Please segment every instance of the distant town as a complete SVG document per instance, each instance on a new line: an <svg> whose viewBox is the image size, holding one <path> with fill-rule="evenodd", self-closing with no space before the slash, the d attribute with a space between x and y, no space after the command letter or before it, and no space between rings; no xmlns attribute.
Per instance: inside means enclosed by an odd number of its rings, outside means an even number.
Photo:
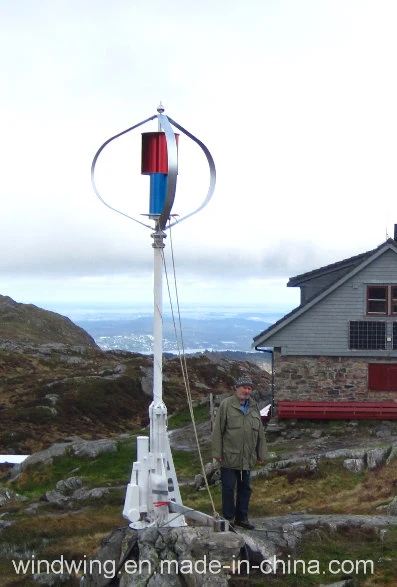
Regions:
<svg viewBox="0 0 397 587"><path fill-rule="evenodd" d="M179 320L174 318L169 314L165 314L163 321L164 338L163 343L164 353L176 353L181 350L187 353L203 352L204 350L221 352L226 351L252 352L256 351L252 346L253 338L277 320L282 314L278 314L235 309L218 310L201 308L181 316L182 336L179 330ZM117 349L146 354L150 354L153 349L153 319L150 311L131 313L131 311L124 314L114 313L92 312L88 315L81 315L74 319L75 323L82 327L93 337L100 348L107 350Z"/></svg>

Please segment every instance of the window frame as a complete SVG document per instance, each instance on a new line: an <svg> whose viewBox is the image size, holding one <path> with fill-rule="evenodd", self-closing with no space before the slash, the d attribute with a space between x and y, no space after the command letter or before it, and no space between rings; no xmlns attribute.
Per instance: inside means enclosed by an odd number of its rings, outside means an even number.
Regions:
<svg viewBox="0 0 397 587"><path fill-rule="evenodd" d="M390 315L395 316L397 315L397 285L391 285L390 288ZM392 303L395 302L396 307L396 311L393 311L394 304ZM393 290L395 290L395 293L393 293Z"/></svg>
<svg viewBox="0 0 397 587"><path fill-rule="evenodd" d="M393 322L392 325L392 350L397 350L397 322Z"/></svg>
<svg viewBox="0 0 397 587"><path fill-rule="evenodd" d="M370 316L385 316L389 315L389 287L391 286L385 285L367 285L366 300L367 306L366 310L366 314ZM370 311L370 306L371 302L381 302L385 304L385 311ZM381 290L379 289L385 290L385 298L376 298L370 297L370 290L376 290Z"/></svg>

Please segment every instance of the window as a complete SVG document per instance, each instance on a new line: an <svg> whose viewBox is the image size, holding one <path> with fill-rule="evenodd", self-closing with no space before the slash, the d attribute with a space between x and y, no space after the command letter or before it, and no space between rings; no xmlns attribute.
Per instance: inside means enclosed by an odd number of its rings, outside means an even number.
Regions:
<svg viewBox="0 0 397 587"><path fill-rule="evenodd" d="M383 321L351 321L349 327L349 348L352 349L384 350L386 347L386 323Z"/></svg>
<svg viewBox="0 0 397 587"><path fill-rule="evenodd" d="M393 342L392 346L393 350L397 350L397 322L393 322Z"/></svg>
<svg viewBox="0 0 397 587"><path fill-rule="evenodd" d="M387 315L388 311L388 295L387 297L388 290L387 286L367 286L367 314L378 314Z"/></svg>
<svg viewBox="0 0 397 587"><path fill-rule="evenodd" d="M377 391L397 391L397 364L392 364L374 363L368 365L368 386L370 390Z"/></svg>
<svg viewBox="0 0 397 587"><path fill-rule="evenodd" d="M393 285L388 285L372 286L367 286L367 315L397 315L397 286Z"/></svg>

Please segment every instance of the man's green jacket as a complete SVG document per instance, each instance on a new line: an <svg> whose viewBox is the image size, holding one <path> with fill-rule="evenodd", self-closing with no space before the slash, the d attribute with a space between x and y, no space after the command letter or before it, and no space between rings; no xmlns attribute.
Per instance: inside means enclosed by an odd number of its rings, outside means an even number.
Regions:
<svg viewBox="0 0 397 587"><path fill-rule="evenodd" d="M214 427L212 439L212 454L214 458L221 459L221 467L242 470L251 470L258 460L264 460L266 449L263 426L257 404L253 399L249 398L249 404L246 415L242 411L238 397L234 395L222 401L218 410Z"/></svg>

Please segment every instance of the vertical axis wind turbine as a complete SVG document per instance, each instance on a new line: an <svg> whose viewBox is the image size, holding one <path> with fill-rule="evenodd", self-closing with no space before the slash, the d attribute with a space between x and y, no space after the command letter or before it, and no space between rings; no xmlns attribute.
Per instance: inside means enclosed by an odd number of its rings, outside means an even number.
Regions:
<svg viewBox="0 0 397 587"><path fill-rule="evenodd" d="M130 481L127 488L123 512L123 516L129 520L131 528L140 529L150 526L184 526L184 517L179 513L173 513L171 504L182 506L181 498L171 452L167 430L167 409L163 400L162 377L163 348L162 297L162 280L163 274L162 261L166 230L197 213L208 203L215 189L216 175L214 161L207 147L198 139L165 114L161 103L155 115L121 132L107 140L96 153L91 166L91 178L94 191L103 204L114 211L154 231L151 235L154 255L153 264L154 315L153 324L154 343L153 354L153 398L149 408L150 430L149 436L137 436L137 459L133 464ZM141 173L150 176L150 198L148 218L154 222L154 227L126 214L110 205L101 197L96 186L94 177L97 160L104 149L110 142L158 117L158 132L142 133L142 150ZM179 219L171 216L176 190L178 167L178 143L179 135L174 133L172 125L196 143L204 152L209 166L210 180L208 191L201 205L196 209Z"/></svg>

